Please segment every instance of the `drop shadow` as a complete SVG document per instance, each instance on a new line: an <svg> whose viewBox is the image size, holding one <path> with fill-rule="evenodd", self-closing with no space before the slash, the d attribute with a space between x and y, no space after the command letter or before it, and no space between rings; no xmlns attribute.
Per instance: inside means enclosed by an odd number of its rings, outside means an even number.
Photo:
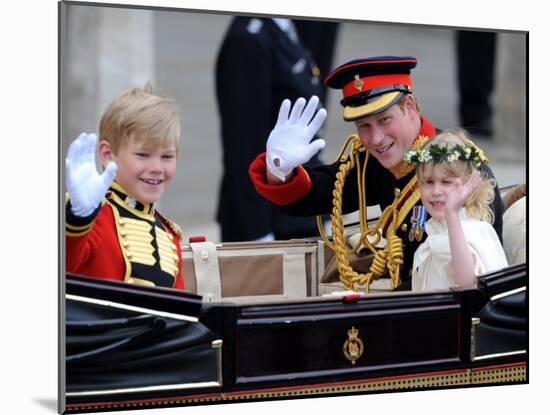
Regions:
<svg viewBox="0 0 550 415"><path fill-rule="evenodd" d="M51 398L35 398L34 401L43 407L53 412L53 413L57 413L57 403L58 405L57 399Z"/></svg>

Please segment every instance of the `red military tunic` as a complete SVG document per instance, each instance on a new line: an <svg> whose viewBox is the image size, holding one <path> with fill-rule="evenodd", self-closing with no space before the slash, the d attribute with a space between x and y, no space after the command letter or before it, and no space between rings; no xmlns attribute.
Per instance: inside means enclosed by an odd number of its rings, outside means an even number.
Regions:
<svg viewBox="0 0 550 415"><path fill-rule="evenodd" d="M101 206L88 217L81 218L72 214L68 200L66 212L66 272L100 278L123 281L135 284L183 289L184 285L182 274L182 260L180 243L181 231L178 226L162 217L154 208L152 204L143 204L130 197L121 186L114 182L109 190Z"/></svg>

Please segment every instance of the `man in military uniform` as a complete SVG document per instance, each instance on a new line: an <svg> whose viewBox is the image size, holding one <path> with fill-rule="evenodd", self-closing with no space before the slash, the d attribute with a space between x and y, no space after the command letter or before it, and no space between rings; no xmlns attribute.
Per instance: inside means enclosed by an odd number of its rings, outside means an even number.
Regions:
<svg viewBox="0 0 550 415"><path fill-rule="evenodd" d="M223 147L223 170L217 214L223 241L235 241L285 239L316 235L315 218L291 217L277 209L257 194L248 178L247 168L250 163L265 147L265 140L276 119L280 103L284 98L295 99L301 96L321 95L324 88L319 70L310 52L300 41L292 20L275 18L236 17L232 20L219 51L216 64L216 95L221 124L221 135ZM307 165L320 164L319 159L314 155Z"/></svg>
<svg viewBox="0 0 550 415"><path fill-rule="evenodd" d="M411 148L420 148L438 132L421 113L412 91L412 81L410 72L417 64L416 58L386 56L351 61L335 69L327 78L325 82L328 87L342 90L343 120L356 123L358 139L367 152L360 153L360 160L349 173L349 177L355 177L357 168L362 165L368 153L365 180L364 199L367 206L380 205L382 210L390 206L392 211L385 223L379 223L382 234L387 237L388 229L392 227L394 233L402 242L403 260L400 266L400 289L410 289L410 273L414 252L425 237L421 232L410 232L419 225L413 216L414 206L421 204L416 186L416 176L412 167L403 161L404 153ZM308 141L326 119L326 110L315 111L319 101L313 96L307 105L303 98L297 100L289 115L291 101L285 100L282 104L277 124L269 136L266 153L259 155L250 166L249 173L258 193L290 214L301 215L312 215L330 212L333 206L333 190L336 177L344 160L340 160L332 164L312 168L302 167L302 163L324 146L323 140ZM358 210L358 188L353 181L342 189L342 209L344 213ZM497 187L492 207L495 219L493 226L501 239L503 204ZM486 173L494 177L488 167Z"/></svg>

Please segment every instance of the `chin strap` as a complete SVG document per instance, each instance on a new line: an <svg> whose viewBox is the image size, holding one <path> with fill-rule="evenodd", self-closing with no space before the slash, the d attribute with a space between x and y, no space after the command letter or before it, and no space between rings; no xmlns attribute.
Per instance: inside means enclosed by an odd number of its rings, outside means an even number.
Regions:
<svg viewBox="0 0 550 415"><path fill-rule="evenodd" d="M333 206L331 217L333 243L329 240L324 230L321 216L317 217L318 228L321 236L325 243L335 252L340 279L346 290L357 291L362 288L367 293L372 282L388 272L390 276L391 287L396 288L400 283L399 269L403 262L403 249L401 239L395 235L395 231L399 225L399 205L401 193L396 189L394 202L384 210L378 221L373 227L369 228L367 220L367 209L365 191L365 176L369 155L367 151L363 164L359 166L361 153L366 151L356 134L352 134L346 140L337 158L341 163L336 176L333 193ZM343 186L350 171L356 166L359 209L360 239L351 250L346 248L342 211ZM353 270L348 259L350 253L357 250L361 246L367 247L375 254L369 273L361 274ZM384 227L386 231L386 245L380 249L375 246L381 241ZM344 155L345 150L351 145L348 155Z"/></svg>

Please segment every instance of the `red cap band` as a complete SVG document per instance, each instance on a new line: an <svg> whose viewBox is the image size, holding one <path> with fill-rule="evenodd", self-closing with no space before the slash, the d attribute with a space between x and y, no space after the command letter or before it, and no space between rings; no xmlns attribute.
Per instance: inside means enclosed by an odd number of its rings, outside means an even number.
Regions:
<svg viewBox="0 0 550 415"><path fill-rule="evenodd" d="M412 85L410 74L392 74L388 75L369 76L362 78L358 77L344 86L342 89L344 98L366 91L381 87L396 85L406 85L411 87Z"/></svg>

